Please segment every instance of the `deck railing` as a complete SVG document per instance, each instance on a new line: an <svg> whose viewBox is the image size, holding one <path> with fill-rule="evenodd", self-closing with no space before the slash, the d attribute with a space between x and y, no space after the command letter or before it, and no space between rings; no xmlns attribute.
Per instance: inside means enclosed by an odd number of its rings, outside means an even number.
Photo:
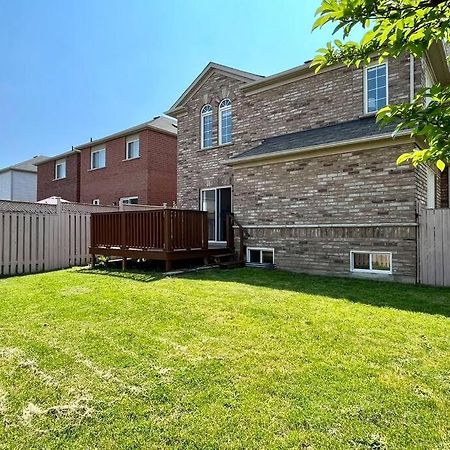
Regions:
<svg viewBox="0 0 450 450"><path fill-rule="evenodd" d="M91 221L91 248L109 248L155 250L172 251L180 250L203 249L208 249L208 225L206 212L193 210L159 209L160 210L131 211L92 214Z"/></svg>

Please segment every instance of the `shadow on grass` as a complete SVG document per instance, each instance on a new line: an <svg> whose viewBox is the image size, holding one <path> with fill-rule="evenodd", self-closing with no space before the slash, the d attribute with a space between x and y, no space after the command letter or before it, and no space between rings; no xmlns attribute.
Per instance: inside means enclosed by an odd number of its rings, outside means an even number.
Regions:
<svg viewBox="0 0 450 450"><path fill-rule="evenodd" d="M450 288L439 288L351 278L318 276L299 274L278 270L269 270L250 268L229 270L204 270L196 272L189 272L178 276L184 279L191 279L195 281L207 281L230 282L271 289L295 292L301 294L322 296L337 299L344 299L356 303L380 307L387 307L406 311L423 313L450 317ZM147 272L140 270L131 270L123 272L119 270L97 268L99 269L81 269L80 272L95 275L121 278L146 283L160 280L166 276L160 272Z"/></svg>
<svg viewBox="0 0 450 450"><path fill-rule="evenodd" d="M99 268L101 267L93 269L89 268L83 268L78 270L77 272L82 274L95 275L107 277L112 277L119 278L141 282L147 283L157 281L165 277L162 273L154 271L130 270L123 271L119 269L107 268Z"/></svg>
<svg viewBox="0 0 450 450"><path fill-rule="evenodd" d="M251 268L207 271L196 273L189 273L181 276L186 279L233 282L260 287L294 292L302 294L322 296L337 299L344 299L352 302L379 307L387 307L406 311L423 313L450 317L450 289L379 281L350 278L318 276L299 274L278 270L267 270Z"/></svg>

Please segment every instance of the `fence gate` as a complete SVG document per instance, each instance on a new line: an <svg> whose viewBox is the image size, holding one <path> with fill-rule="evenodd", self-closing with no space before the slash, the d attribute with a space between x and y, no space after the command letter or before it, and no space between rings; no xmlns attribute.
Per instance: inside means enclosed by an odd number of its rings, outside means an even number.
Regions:
<svg viewBox="0 0 450 450"><path fill-rule="evenodd" d="M450 209L420 209L419 214L418 249L418 278L420 283L437 286L450 286Z"/></svg>

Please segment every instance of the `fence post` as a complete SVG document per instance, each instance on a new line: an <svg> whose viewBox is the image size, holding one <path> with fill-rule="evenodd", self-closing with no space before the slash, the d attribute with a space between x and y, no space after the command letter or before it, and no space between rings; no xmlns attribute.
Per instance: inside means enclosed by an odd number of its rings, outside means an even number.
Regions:
<svg viewBox="0 0 450 450"><path fill-rule="evenodd" d="M64 241L65 237L64 228L64 220L63 215L61 198L57 196L56 201L57 228L57 231L58 258L58 264L59 268L64 268L66 263L65 258L65 245Z"/></svg>

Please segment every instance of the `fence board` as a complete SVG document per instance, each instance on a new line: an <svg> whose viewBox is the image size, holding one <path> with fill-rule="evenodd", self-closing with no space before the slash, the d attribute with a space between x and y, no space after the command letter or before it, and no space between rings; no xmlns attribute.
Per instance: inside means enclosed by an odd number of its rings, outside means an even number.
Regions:
<svg viewBox="0 0 450 450"><path fill-rule="evenodd" d="M419 215L418 266L419 282L425 284L437 286L450 286L450 209L420 209Z"/></svg>
<svg viewBox="0 0 450 450"><path fill-rule="evenodd" d="M69 267L75 265L85 265L89 260L90 256L88 252L90 241L90 217L92 212L117 211L118 207L106 207L76 204L42 205L35 203L0 201L0 275L13 275Z"/></svg>

